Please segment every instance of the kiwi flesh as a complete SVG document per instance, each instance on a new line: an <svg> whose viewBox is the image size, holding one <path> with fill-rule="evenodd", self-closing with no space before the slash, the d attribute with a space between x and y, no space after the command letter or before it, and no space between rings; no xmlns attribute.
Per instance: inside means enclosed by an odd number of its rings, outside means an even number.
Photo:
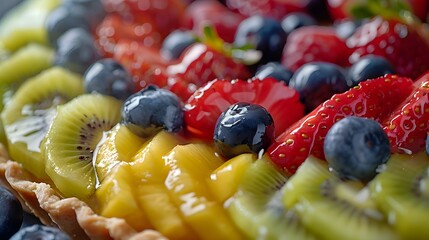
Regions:
<svg viewBox="0 0 429 240"><path fill-rule="evenodd" d="M351 181L345 182L329 171L327 163L314 157L310 156L300 167L295 175L290 178L285 187L283 198L284 205L290 207L295 207L297 210L297 214L307 229L316 234L319 239L388 239L390 240L399 238L387 221L383 214L377 208L375 202L371 199L368 187L361 183Z"/></svg>
<svg viewBox="0 0 429 240"><path fill-rule="evenodd" d="M414 155L403 155L397 154L392 156L388 162L385 169L371 182L371 192L376 202L388 218L389 222L401 236L404 239L429 239L429 158L424 152Z"/></svg>
<svg viewBox="0 0 429 240"><path fill-rule="evenodd" d="M239 228L246 234L249 239L315 239L313 235L304 228L294 209L286 209L282 203L283 187L288 178L285 173L275 166L266 156L254 162L246 171L243 176L239 185L239 190L226 204L232 218Z"/></svg>
<svg viewBox="0 0 429 240"><path fill-rule="evenodd" d="M56 107L83 93L84 91L81 77L61 68L51 68L24 82L19 88L5 107L1 115L1 119L4 125L5 133L7 137L9 153L12 159L19 162L29 171L37 177L43 178L47 177L44 170L44 163L40 146L43 139L55 114Z"/></svg>
<svg viewBox="0 0 429 240"><path fill-rule="evenodd" d="M59 106L43 143L43 153L45 160L45 171L52 180L60 192L66 197L77 197L83 200L89 199L93 194L97 185L96 171L94 165L94 154L109 130L110 130L119 122L122 102L112 97L96 94L85 94L77 97L63 105Z"/></svg>

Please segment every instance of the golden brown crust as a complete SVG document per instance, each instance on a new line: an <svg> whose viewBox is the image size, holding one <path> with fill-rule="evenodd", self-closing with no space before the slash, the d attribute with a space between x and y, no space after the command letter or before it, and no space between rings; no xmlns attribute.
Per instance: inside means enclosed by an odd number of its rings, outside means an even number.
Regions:
<svg viewBox="0 0 429 240"><path fill-rule="evenodd" d="M46 225L58 227L68 234L74 239L97 239L132 240L162 240L167 239L155 230L146 230L141 232L137 232L122 219L118 218L106 218L98 215L85 203L76 198L61 198L49 184L37 181L30 173L23 169L21 165L9 159L8 155L4 147L0 143L0 184L11 190L20 200L25 210L32 213L40 219Z"/></svg>

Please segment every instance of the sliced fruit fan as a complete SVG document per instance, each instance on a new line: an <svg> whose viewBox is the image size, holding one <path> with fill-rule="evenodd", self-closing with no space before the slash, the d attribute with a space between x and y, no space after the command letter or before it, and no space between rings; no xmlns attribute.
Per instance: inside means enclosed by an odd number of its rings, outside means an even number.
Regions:
<svg viewBox="0 0 429 240"><path fill-rule="evenodd" d="M0 213L8 217L0 219L0 236L9 239L34 239L35 235L60 239L406 239L429 239L429 72L429 29L426 22L429 11L429 2L424 0L306 0L300 1L204 0L25 0L2 17L0 23L1 159ZM20 229L23 210L36 215L45 225Z"/></svg>

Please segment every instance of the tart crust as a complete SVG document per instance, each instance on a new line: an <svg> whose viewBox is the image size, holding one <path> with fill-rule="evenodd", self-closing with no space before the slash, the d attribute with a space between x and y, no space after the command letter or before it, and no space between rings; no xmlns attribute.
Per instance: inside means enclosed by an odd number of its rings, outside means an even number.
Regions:
<svg viewBox="0 0 429 240"><path fill-rule="evenodd" d="M52 188L50 184L39 181L18 163L11 160L4 146L0 144L0 184L11 190L20 201L24 210L33 214L40 219L43 224L60 228L74 239L97 239L104 240L108 239L121 240L162 240L166 239L163 235L156 231L152 230L146 230L139 232L133 229L124 219L116 218L108 218L97 215L86 203L76 198L63 198Z"/></svg>

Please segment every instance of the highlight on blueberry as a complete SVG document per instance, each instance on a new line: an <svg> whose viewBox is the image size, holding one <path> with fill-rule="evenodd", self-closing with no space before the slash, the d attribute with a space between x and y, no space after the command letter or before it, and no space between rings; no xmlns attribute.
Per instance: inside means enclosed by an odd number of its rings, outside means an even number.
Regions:
<svg viewBox="0 0 429 240"><path fill-rule="evenodd" d="M36 225L28 226L21 229L9 239L12 240L46 240L50 239L55 240L71 240L71 237L70 237L59 229L54 227L45 226L37 224Z"/></svg>
<svg viewBox="0 0 429 240"><path fill-rule="evenodd" d="M250 103L240 102L232 105L220 115L215 126L214 137L215 146L218 153L228 158L231 158L242 153L247 153L251 152L258 153L262 150L266 149L271 143L274 137L274 125L273 118L266 109L259 105Z"/></svg>
<svg viewBox="0 0 429 240"><path fill-rule="evenodd" d="M324 141L324 151L325 157L333 171L339 175L342 179L359 180L365 182L369 181L377 175L377 171L381 165L387 162L390 156L390 144L387 136L378 122L374 120L370 119L351 116L343 119L333 125L328 132Z"/></svg>
<svg viewBox="0 0 429 240"><path fill-rule="evenodd" d="M135 92L135 86L132 77L124 67L114 59L101 59L90 66L85 73L83 77L84 79L84 85L86 92L97 92L101 94L106 95L112 96L118 99L123 100L127 99L129 96Z"/></svg>
<svg viewBox="0 0 429 240"><path fill-rule="evenodd" d="M165 130L171 132L177 132L181 130L183 125L184 120L183 119L184 115L181 102L175 94L165 89L159 88L154 85L149 85L149 86L134 94L127 98L124 104L122 111L123 124L136 134L142 137L149 137L162 130Z"/></svg>

